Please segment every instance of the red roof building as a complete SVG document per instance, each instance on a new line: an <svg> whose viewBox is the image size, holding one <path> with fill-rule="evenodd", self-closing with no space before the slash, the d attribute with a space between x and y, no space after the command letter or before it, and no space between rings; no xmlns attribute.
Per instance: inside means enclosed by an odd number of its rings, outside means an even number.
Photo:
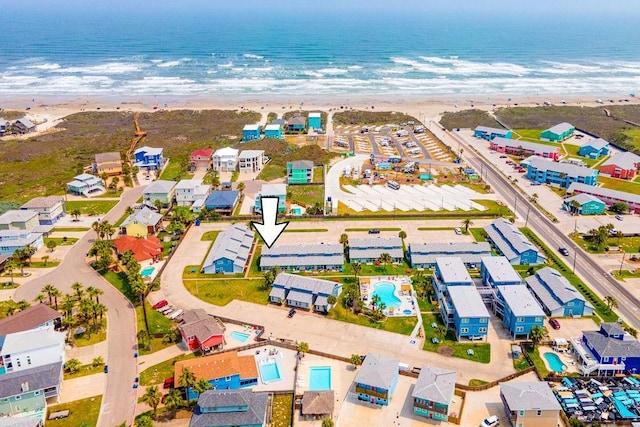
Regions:
<svg viewBox="0 0 640 427"><path fill-rule="evenodd" d="M192 171L201 170L208 170L212 168L212 155L214 151L212 148L207 148L203 149L198 149L192 152L190 156L190 167Z"/></svg>
<svg viewBox="0 0 640 427"><path fill-rule="evenodd" d="M145 239L131 236L124 236L113 241L116 250L119 255L128 251L132 252L135 259L139 262L146 260L152 259L156 260L161 258L163 248L159 239L154 236L149 236Z"/></svg>
<svg viewBox="0 0 640 427"><path fill-rule="evenodd" d="M224 342L224 329L213 316L208 315L203 309L187 310L182 316L183 322L178 328L184 341L190 350L200 350L203 354L213 350L217 350L222 349Z"/></svg>

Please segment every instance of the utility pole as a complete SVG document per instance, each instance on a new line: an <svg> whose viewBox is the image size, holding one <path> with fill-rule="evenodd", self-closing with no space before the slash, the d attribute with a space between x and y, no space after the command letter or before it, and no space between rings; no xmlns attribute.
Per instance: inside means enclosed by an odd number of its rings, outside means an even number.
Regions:
<svg viewBox="0 0 640 427"><path fill-rule="evenodd" d="M619 270L619 274L621 274L621 273L623 266L626 253L626 252L623 251L623 254Z"/></svg>
<svg viewBox="0 0 640 427"><path fill-rule="evenodd" d="M578 251L576 250L575 249L574 254L573 267L573 271L571 272L575 273L576 262L577 254Z"/></svg>

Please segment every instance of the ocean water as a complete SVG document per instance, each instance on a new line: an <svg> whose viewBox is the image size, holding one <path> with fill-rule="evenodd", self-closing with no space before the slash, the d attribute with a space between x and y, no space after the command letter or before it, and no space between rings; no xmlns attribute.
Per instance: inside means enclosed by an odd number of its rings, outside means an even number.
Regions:
<svg viewBox="0 0 640 427"><path fill-rule="evenodd" d="M28 0L3 4L2 45L0 52L0 96L23 95L164 95L216 94L507 94L581 94L634 93L640 89L640 13L633 8L615 8L617 1L582 11L580 1L560 0L564 7L561 11L508 9L508 2L479 1L494 8L467 8L472 2L442 2L433 7L428 1L349 3L327 0L318 4L288 1L201 2L194 0L175 2L129 2L113 0L105 5L71 0L63 2Z"/></svg>

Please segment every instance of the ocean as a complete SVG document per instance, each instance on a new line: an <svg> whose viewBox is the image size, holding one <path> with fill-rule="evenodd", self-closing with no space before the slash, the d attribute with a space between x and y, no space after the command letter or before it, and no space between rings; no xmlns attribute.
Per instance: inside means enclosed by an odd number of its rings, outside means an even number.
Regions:
<svg viewBox="0 0 640 427"><path fill-rule="evenodd" d="M410 94L414 95L461 94L628 94L640 90L640 29L637 12L607 10L605 14L573 11L568 7L559 11L500 9L506 5L484 10L447 7L431 8L428 2L378 2L338 8L339 2L330 0L317 4L301 2L203 2L196 1L131 3L113 0L113 7L78 1L58 2L46 0L0 3L3 13L0 59L0 97L19 95L81 95L302 94Z"/></svg>

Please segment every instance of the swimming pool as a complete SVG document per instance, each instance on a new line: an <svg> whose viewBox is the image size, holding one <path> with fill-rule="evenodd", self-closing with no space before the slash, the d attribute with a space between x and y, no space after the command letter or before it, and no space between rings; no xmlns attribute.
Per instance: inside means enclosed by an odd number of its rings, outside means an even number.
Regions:
<svg viewBox="0 0 640 427"><path fill-rule="evenodd" d="M142 278L146 278L150 277L153 273L156 267L150 266L148 267L147 267L142 270L141 270L140 274Z"/></svg>
<svg viewBox="0 0 640 427"><path fill-rule="evenodd" d="M545 358L549 365L551 369L552 370L556 372L564 372L567 368L567 366L563 364L559 357L555 354L550 352L546 352L543 356Z"/></svg>
<svg viewBox="0 0 640 427"><path fill-rule="evenodd" d="M310 369L309 390L318 391L331 390L331 367L327 366L320 367L311 367Z"/></svg>
<svg viewBox="0 0 640 427"><path fill-rule="evenodd" d="M250 334L245 333L237 331L233 331L232 333L231 331L230 337L235 340L243 343L249 338Z"/></svg>
<svg viewBox="0 0 640 427"><path fill-rule="evenodd" d="M401 300L395 296L395 290L396 288L394 284L389 282L378 282L374 287L374 291L371 296L378 295L380 298L380 302L384 303L387 309L393 306L396 310L400 306Z"/></svg>
<svg viewBox="0 0 640 427"><path fill-rule="evenodd" d="M267 360L263 360L258 363L258 365L263 383L268 384L266 383L277 381L281 379L279 369L276 361L269 359Z"/></svg>

